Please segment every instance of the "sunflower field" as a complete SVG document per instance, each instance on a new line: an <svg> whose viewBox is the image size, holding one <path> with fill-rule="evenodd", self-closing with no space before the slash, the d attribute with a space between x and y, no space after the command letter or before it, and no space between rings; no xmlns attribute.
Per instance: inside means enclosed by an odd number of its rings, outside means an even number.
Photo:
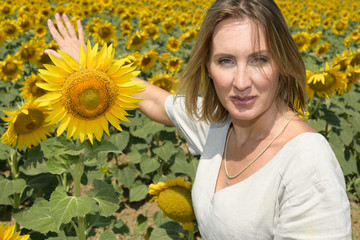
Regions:
<svg viewBox="0 0 360 240"><path fill-rule="evenodd" d="M130 79L137 76L174 94L180 74L188 60L204 15L213 1L203 0L102 0L98 1L82 0L1 0L0 9L0 189L0 235L15 231L14 239L56 240L89 239L111 240L118 239L201 239L192 210L190 192L199 159L189 154L184 137L174 128L153 122L136 110L139 99L131 96L144 90L142 85ZM306 89L309 96L305 121L328 139L344 172L349 200L357 206L360 202L360 16L360 1L352 0L275 0L284 15L294 39L303 57L307 71ZM86 43L80 51L79 64L67 54L60 52L61 59L44 53L45 49L59 50L47 27L47 19L54 19L55 13L66 14L75 27L79 18L84 28ZM360 239L360 228L353 227L353 239ZM130 208L143 210L132 213L132 223L126 212Z"/></svg>

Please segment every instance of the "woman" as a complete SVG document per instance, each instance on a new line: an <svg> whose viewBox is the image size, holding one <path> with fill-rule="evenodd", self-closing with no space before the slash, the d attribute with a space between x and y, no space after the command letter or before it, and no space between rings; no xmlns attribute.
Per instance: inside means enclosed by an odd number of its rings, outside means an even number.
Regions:
<svg viewBox="0 0 360 240"><path fill-rule="evenodd" d="M199 33L197 41L188 64L182 75L182 81L180 87L181 95L174 96L144 81L147 89L136 97L146 99L140 103L140 111L155 121L170 125L175 125L186 137L191 153L201 155L192 193L194 207L201 235L205 239L351 239L351 226L349 205L342 171L329 145L324 137L315 131L299 118L299 112L304 111L305 101L305 66L279 9L272 0L218 0L209 9ZM49 29L61 49L77 57L80 43L84 40L80 21L78 23L79 39L67 18L63 16L66 29L63 25L60 16L56 15L59 33L49 19Z"/></svg>

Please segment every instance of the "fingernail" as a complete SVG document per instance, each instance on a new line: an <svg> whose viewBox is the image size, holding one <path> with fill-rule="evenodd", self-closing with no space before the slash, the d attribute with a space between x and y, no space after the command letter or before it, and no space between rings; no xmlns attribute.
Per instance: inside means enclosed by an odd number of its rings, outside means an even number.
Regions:
<svg viewBox="0 0 360 240"><path fill-rule="evenodd" d="M67 19L67 16L64 12L63 17L66 17Z"/></svg>
<svg viewBox="0 0 360 240"><path fill-rule="evenodd" d="M48 55L48 50L46 50L45 49L44 54Z"/></svg>
<svg viewBox="0 0 360 240"><path fill-rule="evenodd" d="M57 13L56 12L55 17L60 17L60 15L61 14Z"/></svg>

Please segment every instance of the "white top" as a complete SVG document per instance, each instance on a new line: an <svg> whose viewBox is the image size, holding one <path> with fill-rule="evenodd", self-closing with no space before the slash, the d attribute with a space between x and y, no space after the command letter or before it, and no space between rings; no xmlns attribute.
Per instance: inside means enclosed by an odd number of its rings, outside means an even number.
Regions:
<svg viewBox="0 0 360 240"><path fill-rule="evenodd" d="M292 139L263 167L245 180L214 193L218 174L223 153L226 135L231 122L230 118L224 124L209 124L190 120L183 105L183 97L179 97L174 103L173 96L168 96L165 105L168 116L188 141L189 148L192 154L202 154L197 170L192 192L193 203L199 229L203 239L213 239L226 240L231 239L250 240L257 239L261 240L270 239L351 239L351 222L349 201L347 197L343 173L334 154L325 138L320 133L303 133Z"/></svg>

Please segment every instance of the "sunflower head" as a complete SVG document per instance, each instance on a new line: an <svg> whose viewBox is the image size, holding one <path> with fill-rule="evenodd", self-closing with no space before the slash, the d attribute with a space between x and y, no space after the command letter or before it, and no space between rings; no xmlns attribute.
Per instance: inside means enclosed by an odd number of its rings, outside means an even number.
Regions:
<svg viewBox="0 0 360 240"><path fill-rule="evenodd" d="M25 78L25 81L20 84L25 85L21 88L20 89L20 95L28 102L32 101L44 95L47 91L35 85L39 82L43 82L45 81L41 78L40 78L38 74L31 73L31 75Z"/></svg>
<svg viewBox="0 0 360 240"><path fill-rule="evenodd" d="M144 46L146 43L147 37L148 39L148 34L144 31L136 31L136 33L129 38L127 42L127 48L130 50L137 50Z"/></svg>
<svg viewBox="0 0 360 240"><path fill-rule="evenodd" d="M333 32L337 35L343 35L346 30L348 26L348 20L342 19L335 21L332 26L332 28Z"/></svg>
<svg viewBox="0 0 360 240"><path fill-rule="evenodd" d="M131 80L134 77L140 72L135 71L135 67L127 66L123 66L118 62L113 64L114 51L112 45L108 46L105 44L98 52L98 43L92 48L88 40L86 52L82 45L80 49L79 61L80 65L71 57L62 51L58 51L62 58L62 60L49 55L55 65L43 65L47 68L39 70L41 76L45 81L45 83L37 83L37 86L49 92L37 100L41 106L51 105L51 113L47 119L52 124L60 123L56 133L60 136L67 128L67 138L73 137L75 139L79 138L82 143L86 137L93 143L93 134L100 142L104 131L109 135L108 122L121 132L120 121L128 121L126 110L131 110L137 108L136 103L142 100L129 96L138 93L144 89L140 82Z"/></svg>
<svg viewBox="0 0 360 240"><path fill-rule="evenodd" d="M165 70L164 73L161 75L156 73L150 78L147 80L149 81L153 84L173 94L174 93L177 86L178 80L171 74L167 74Z"/></svg>
<svg viewBox="0 0 360 240"><path fill-rule="evenodd" d="M174 37L171 37L166 41L166 45L167 49L174 52L179 50L181 46L182 43L181 40L173 36Z"/></svg>
<svg viewBox="0 0 360 240"><path fill-rule="evenodd" d="M23 105L20 110L10 111L4 111L4 113L9 116L1 118L5 121L9 123L8 129L1 137L3 143L8 143L9 146L17 147L20 150L28 148L31 148L31 146L37 146L41 140L46 140L48 136L52 133L54 129L54 125L49 125L45 118L49 115L47 109L38 106L38 103L30 102Z"/></svg>
<svg viewBox="0 0 360 240"><path fill-rule="evenodd" d="M170 218L183 224L183 229L193 231L194 228L193 221L195 218L191 197L191 183L185 181L178 177L179 178L173 179L169 179L165 182L160 182L156 184L151 184L149 187L149 195L156 195L150 201L155 201L162 210L165 216Z"/></svg>
<svg viewBox="0 0 360 240"><path fill-rule="evenodd" d="M29 235L20 235L20 232L18 232L14 233L15 227L15 225L8 225L1 222L0 225L0 239L3 240L26 240L31 236Z"/></svg>
<svg viewBox="0 0 360 240"><path fill-rule="evenodd" d="M306 32L298 32L297 34L293 35L293 37L297 45L300 52L302 52L308 49L309 48L310 40L309 34Z"/></svg>
<svg viewBox="0 0 360 240"><path fill-rule="evenodd" d="M23 68L23 64L22 61L15 60L14 56L8 55L6 59L4 61L0 62L0 75L3 79L5 81L9 81L7 80L12 79L13 81L17 81L21 76Z"/></svg>

